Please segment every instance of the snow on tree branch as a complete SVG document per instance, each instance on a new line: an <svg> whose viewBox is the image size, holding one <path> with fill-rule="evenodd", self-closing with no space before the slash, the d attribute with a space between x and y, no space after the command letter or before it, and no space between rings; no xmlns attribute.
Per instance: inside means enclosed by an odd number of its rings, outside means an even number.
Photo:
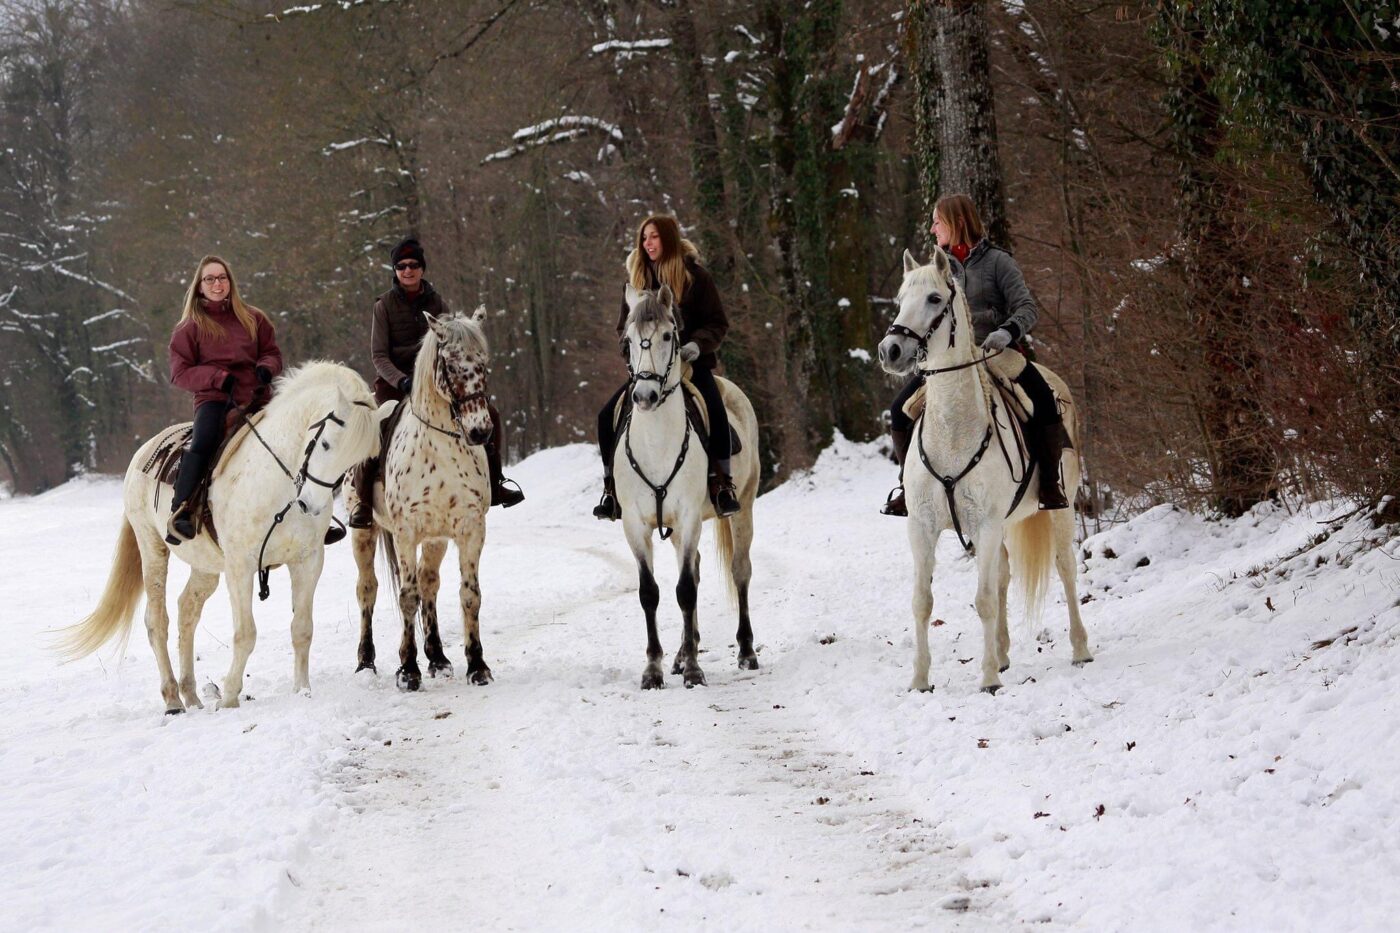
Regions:
<svg viewBox="0 0 1400 933"><path fill-rule="evenodd" d="M607 52L616 52L620 58L628 58L636 55L645 54L650 51L669 47L672 43L671 38L657 38L653 39L631 40L614 39L598 43L590 48L590 55L597 55Z"/></svg>
<svg viewBox="0 0 1400 933"><path fill-rule="evenodd" d="M382 4L397 2L397 0L333 0L333 2L320 2L300 5L287 8L279 12L266 13L264 18L278 21L300 15L306 15L315 13L325 9L333 9L337 8L343 11L372 2L377 2Z"/></svg>
<svg viewBox="0 0 1400 933"><path fill-rule="evenodd" d="M378 138L366 137L359 139L329 144L321 149L322 155L329 156L338 152L364 145L379 145L392 148L393 144L388 138Z"/></svg>
<svg viewBox="0 0 1400 933"><path fill-rule="evenodd" d="M616 125L595 117L567 115L517 130L512 137L517 144L509 148L492 153L483 158L480 164L508 159L536 147L574 139L596 130L606 133L612 139L620 142L625 138L622 130Z"/></svg>

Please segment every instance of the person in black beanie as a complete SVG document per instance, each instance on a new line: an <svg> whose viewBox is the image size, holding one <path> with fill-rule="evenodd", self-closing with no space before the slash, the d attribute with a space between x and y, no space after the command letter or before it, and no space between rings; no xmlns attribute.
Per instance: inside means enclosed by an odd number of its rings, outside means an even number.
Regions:
<svg viewBox="0 0 1400 933"><path fill-rule="evenodd" d="M438 318L451 313L442 297L424 277L427 264L423 247L417 239L410 237L402 240L391 250L390 258L394 271L393 286L377 298L373 309L371 331L371 353L375 374L373 389L377 402L402 401L411 392L414 361L428 328L424 312ZM485 445L491 484L491 505L512 506L524 500L523 492L503 476L500 453L502 436L500 415L495 406L487 403L494 431ZM379 473L379 460L373 457L357 467L352 478L358 501L347 523L353 528L372 528L373 487Z"/></svg>

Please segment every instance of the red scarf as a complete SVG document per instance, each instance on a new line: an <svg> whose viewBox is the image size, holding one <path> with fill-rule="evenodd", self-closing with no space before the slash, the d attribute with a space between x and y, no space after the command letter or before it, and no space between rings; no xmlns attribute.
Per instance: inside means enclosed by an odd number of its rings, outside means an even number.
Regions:
<svg viewBox="0 0 1400 933"><path fill-rule="evenodd" d="M950 252L960 263L964 263L970 254L972 247L965 243L958 243L950 246Z"/></svg>

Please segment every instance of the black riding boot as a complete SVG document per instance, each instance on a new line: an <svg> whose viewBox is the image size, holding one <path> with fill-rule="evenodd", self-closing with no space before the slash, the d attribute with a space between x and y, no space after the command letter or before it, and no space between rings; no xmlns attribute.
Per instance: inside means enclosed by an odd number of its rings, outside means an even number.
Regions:
<svg viewBox="0 0 1400 933"><path fill-rule="evenodd" d="M206 465L204 453L188 448L183 455L174 487L171 510L172 515L165 541L173 547L193 538L196 532L194 515L184 507L202 479Z"/></svg>
<svg viewBox="0 0 1400 933"><path fill-rule="evenodd" d="M621 519L621 510L616 498L614 479L611 475L604 475L604 490L599 502L593 509L594 518L611 521Z"/></svg>
<svg viewBox="0 0 1400 933"><path fill-rule="evenodd" d="M511 480L504 478L501 460L502 431L499 413L494 406L487 406L492 422L492 434L485 446L491 485L491 506L499 505L508 508L520 503L525 497L522 490Z"/></svg>
<svg viewBox="0 0 1400 933"><path fill-rule="evenodd" d="M1030 421L1026 425L1028 441L1040 475L1039 490L1040 508L1046 510L1064 509L1069 507L1061 477L1061 459L1064 451L1071 443L1063 424L1053 392L1034 365L1028 362L1016 381L1026 392L1034 408Z"/></svg>
<svg viewBox="0 0 1400 933"><path fill-rule="evenodd" d="M882 514L900 517L907 517L907 511L903 483L903 470L912 439L912 430L896 427L891 427L890 432L896 458L900 468L900 484L892 490L888 496L887 501L881 509Z"/></svg>
<svg viewBox="0 0 1400 933"><path fill-rule="evenodd" d="M373 489L379 473L379 457L374 457L365 460L352 469L351 482L356 495L356 505L350 513L347 524L352 529L369 529L373 527Z"/></svg>
<svg viewBox="0 0 1400 933"><path fill-rule="evenodd" d="M727 459L715 461L714 468L709 477L709 491L717 516L724 517L737 513L742 507L737 495L730 473L730 461Z"/></svg>

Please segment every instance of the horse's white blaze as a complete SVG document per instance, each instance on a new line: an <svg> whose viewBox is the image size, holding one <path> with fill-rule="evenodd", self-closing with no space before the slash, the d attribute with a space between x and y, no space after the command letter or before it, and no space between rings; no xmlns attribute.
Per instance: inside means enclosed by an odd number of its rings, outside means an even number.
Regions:
<svg viewBox="0 0 1400 933"><path fill-rule="evenodd" d="M1021 582L1029 611L1035 611L1052 558L1066 592L1074 662L1091 660L1075 593L1074 522L1072 509L1041 513L1037 502L1038 476L1031 476L1024 498L1008 516L1017 485L1000 456L990 451L954 486L953 503L963 533L975 546L979 574L976 607L983 626L982 687L994 690L1000 686L999 670L1009 664L1009 637L1006 620L1006 591L1014 569ZM928 625L932 610L931 584L936 544L943 531L955 528L945 489L923 464L921 447L932 467L944 476L958 476L974 457L991 421L989 370L1012 380L1026 363L1018 353L1006 353L977 366L931 375L924 411L904 472L909 537L914 560L913 620L915 649L912 689L927 689L930 660ZM921 267L906 250L904 279L898 297L900 310L894 324L926 338L925 371L971 363L978 352L964 291L952 287L952 268L945 255L936 248L933 261ZM920 341L899 333L887 335L880 343L881 364L889 373L908 374L914 369ZM1067 448L1063 467L1066 489L1077 488L1080 472L1077 451ZM1057 376L1042 367L1042 372L1063 401L1070 402L1069 390ZM1066 405L1065 426L1077 447L1077 425L1072 405Z"/></svg>
<svg viewBox="0 0 1400 933"><path fill-rule="evenodd" d="M208 497L219 536L218 544L205 532L173 549L164 542L173 489L141 471L160 438L152 438L135 453L124 478L124 524L108 586L95 613L67 632L63 642L70 657L86 654L128 629L136 601L129 598L138 580L144 589L148 636L160 670L162 696L169 712L200 705L194 686L193 634L203 606L223 573L230 595L234 618L234 658L225 680L221 706L238 706L246 664L257 635L252 612L253 581L264 540L276 514L300 495L273 455L296 474L305 462L309 474L331 482L378 448L378 421L371 394L363 379L339 363L314 362L285 374L257 429L268 446L247 437L215 472ZM291 507L266 542L264 566L287 565L291 573L293 597L294 689L307 687L312 595L321 571L324 535L329 524L331 491L307 482L300 493L309 510ZM165 599L168 559L172 552L195 570L179 602L179 644L181 676L176 682L167 649L169 621ZM345 426L330 425L307 456L319 420L333 413ZM125 535L133 535L138 558L127 545Z"/></svg>

